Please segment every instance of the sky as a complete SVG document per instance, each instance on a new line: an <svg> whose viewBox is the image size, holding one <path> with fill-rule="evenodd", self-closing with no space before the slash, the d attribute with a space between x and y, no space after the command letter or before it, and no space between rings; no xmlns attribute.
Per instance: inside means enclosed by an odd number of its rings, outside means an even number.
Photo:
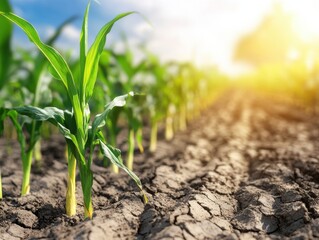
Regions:
<svg viewBox="0 0 319 240"><path fill-rule="evenodd" d="M256 28L265 15L271 10L274 4L278 2L282 4L285 10L296 16L296 29L304 34L305 38L310 38L315 35L319 35L319 30L316 26L319 21L319 0L265 0L261 1L251 0L146 0L100 0L92 2L89 18L89 41L92 42L100 27L118 14L127 11L136 11L140 13L129 16L116 24L107 42L107 47L112 46L121 51L122 46L119 39L123 33L127 36L130 46L136 46L143 43L147 43L147 48L152 52L158 54L163 61L172 60L191 61L198 65L217 65L221 71L233 74L243 71L243 65L233 62L233 51L240 37ZM14 12L31 22L38 30L43 39L47 38L53 33L55 28L70 16L79 16L78 20L67 26L56 46L62 50L71 49L73 54L77 56L81 22L81 19L88 0L11 0ZM28 41L21 31L16 30L14 41L17 46L28 46Z"/></svg>

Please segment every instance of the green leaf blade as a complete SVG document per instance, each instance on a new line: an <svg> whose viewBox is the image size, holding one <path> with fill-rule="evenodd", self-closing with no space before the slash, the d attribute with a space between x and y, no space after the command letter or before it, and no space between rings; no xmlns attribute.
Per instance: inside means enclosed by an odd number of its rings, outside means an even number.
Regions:
<svg viewBox="0 0 319 240"><path fill-rule="evenodd" d="M117 16L112 20L103 26L92 45L87 55L84 74L83 83L85 87L85 92L86 100L88 101L92 95L98 71L99 59L103 51L106 41L106 37L107 35L111 30L114 24L119 20L135 12L128 12L126 13L120 14Z"/></svg>
<svg viewBox="0 0 319 240"><path fill-rule="evenodd" d="M56 71L66 87L67 89L69 84L67 83L68 75L72 75L72 74L68 66L62 56L53 48L43 43L34 27L28 22L25 20L12 13L8 13L0 12L0 14L20 27L25 33L29 38L31 42L33 42L46 57Z"/></svg>
<svg viewBox="0 0 319 240"><path fill-rule="evenodd" d="M81 70L80 78L80 82L79 86L80 88L79 90L82 102L84 99L84 91L85 87L84 82L84 74L86 62L87 49L88 35L88 17L90 6L90 1L89 1L85 12L83 20L81 33L80 38L80 72Z"/></svg>
<svg viewBox="0 0 319 240"><path fill-rule="evenodd" d="M135 173L134 173L125 166L121 158L121 151L107 144L105 144L101 139L100 142L100 148L104 156L107 158L114 164L125 171L134 181L140 189L141 191L142 189L142 184L140 180Z"/></svg>
<svg viewBox="0 0 319 240"><path fill-rule="evenodd" d="M9 71L9 68L12 56L11 45L12 30L13 28L11 23L5 19L4 18L0 18L0 27L1 31L0 38L0 89L5 85L8 80L7 76ZM0 7L0 11L10 12L11 8L10 4L8 0L1 0Z"/></svg>
<svg viewBox="0 0 319 240"><path fill-rule="evenodd" d="M93 120L92 127L93 136L94 136L97 130L105 125L105 121L108 115L113 108L117 107L121 107L125 106L126 102L126 98L130 96L134 96L134 94L135 93L131 92L128 94L122 95L115 98L109 103L105 106L105 110L100 114L96 115L95 119Z"/></svg>

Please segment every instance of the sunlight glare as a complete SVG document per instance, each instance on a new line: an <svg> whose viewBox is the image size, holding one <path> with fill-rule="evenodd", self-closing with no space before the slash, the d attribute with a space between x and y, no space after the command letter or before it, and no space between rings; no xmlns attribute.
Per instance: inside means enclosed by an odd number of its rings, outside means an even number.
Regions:
<svg viewBox="0 0 319 240"><path fill-rule="evenodd" d="M296 32L303 41L307 42L311 42L315 39L319 37L319 24L318 26L319 20L319 1L307 0L309 1L293 1L283 1L283 5L286 11L292 14L294 26Z"/></svg>

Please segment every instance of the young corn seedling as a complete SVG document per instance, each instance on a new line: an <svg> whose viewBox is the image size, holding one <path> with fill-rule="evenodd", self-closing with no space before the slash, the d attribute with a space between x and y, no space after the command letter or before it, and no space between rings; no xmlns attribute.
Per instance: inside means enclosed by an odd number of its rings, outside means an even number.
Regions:
<svg viewBox="0 0 319 240"><path fill-rule="evenodd" d="M11 60L11 56L12 54L10 46L11 42L12 28L12 24L8 21L4 19L0 19L0 26L1 30L0 39L0 90L2 89L6 82L8 78L9 73L8 75ZM3 0L0 4L0 11L11 11L11 7L8 0ZM5 116L2 112L3 110L0 109L0 136L2 135L3 127L3 123ZM0 199L2 199L2 184L1 165L0 168ZM0 105L2 108L3 104L3 100L1 98L1 93L0 96Z"/></svg>
<svg viewBox="0 0 319 240"><path fill-rule="evenodd" d="M122 94L133 90L136 86L134 79L137 75L144 68L145 62L143 61L136 65L133 62L133 53L126 47L127 50L120 54L116 53L111 50L105 50L99 65L100 69L100 78L105 85L107 94L112 97L115 94ZM142 108L140 106L143 104L140 97L135 99L134 103L131 101L126 107L121 110L117 110L109 119L108 126L111 141L116 142L116 138L119 132L118 122L121 112L124 115L128 122L129 127L128 132L128 149L127 154L126 165L131 171L133 167L135 143L136 143L140 151L144 151L142 144L142 127L141 112ZM117 166L113 166L113 171L118 172ZM141 102L135 102L138 98ZM122 82L118 80L122 78ZM110 73L114 76L113 79Z"/></svg>
<svg viewBox="0 0 319 240"><path fill-rule="evenodd" d="M149 83L144 85L144 89L142 91L150 93L146 97L147 105L146 103L147 108L146 111L148 114L150 121L150 125L151 129L150 134L150 141L149 148L150 152L155 152L157 147L157 143L158 127L159 122L165 119L167 108L168 108L171 90L167 85L167 73L166 66L160 63L159 59L154 55L147 52L147 57L148 63L146 67L144 72L145 78L149 79Z"/></svg>
<svg viewBox="0 0 319 240"><path fill-rule="evenodd" d="M0 59L0 89L8 85L9 81L12 77L15 67L13 66L12 53L10 48L11 38L12 24L7 20L1 17L0 22L1 29L0 42L0 52L1 50ZM8 116L11 120L16 131L18 135L18 140L20 144L21 149L21 156L23 168L23 181L21 191L21 195L25 195L29 190L29 181L28 181L30 174L28 162L30 158L29 151L26 151L27 148L24 136L23 137L22 127L23 123L19 123L17 114L15 112L7 110L2 107L4 105L9 103L3 101L0 111L0 135L3 131L3 123L4 119ZM10 8L9 2L4 0L0 4L0 11L11 11L11 6ZM7 87L4 92L13 93ZM31 149L33 144L33 143L31 138L30 143Z"/></svg>
<svg viewBox="0 0 319 240"><path fill-rule="evenodd" d="M20 118L16 112L12 110L5 113L10 119L13 125L16 130L20 147L20 154L22 162L22 166L23 174L21 190L21 196L27 195L30 191L30 179L31 169L33 154L33 150L36 143L40 137L40 130L42 123L40 122L30 121L30 119L21 116ZM32 134L28 140L23 131L24 125Z"/></svg>
<svg viewBox="0 0 319 240"><path fill-rule="evenodd" d="M182 63L184 64L175 63L177 68L177 73L173 73L173 88L175 93L175 97L174 101L177 111L176 120L177 118L176 125L177 125L176 129L182 131L186 130L187 126L187 106L195 92L197 91L198 79L194 73L194 67L189 63Z"/></svg>
<svg viewBox="0 0 319 240"><path fill-rule="evenodd" d="M48 107L43 109L32 106L27 106L14 108L19 114L26 115L37 121L49 121L58 127L60 131L64 136L66 140L68 148L68 187L66 199L66 211L68 215L74 215L76 209L75 186L75 166L78 165L79 169L84 201L84 209L85 217L92 219L93 215L92 194L93 174L91 170L94 149L97 144L103 154L114 164L123 169L128 173L142 190L141 183L136 175L123 165L120 155L120 151L105 143L104 138L100 130L105 124L105 120L111 110L115 107L121 107L125 105L128 95L119 96L105 106L104 111L100 114L96 115L91 124L90 108L88 103L93 94L93 91L97 76L99 59L104 47L107 35L111 30L115 22L131 13L120 14L111 21L103 26L97 35L91 47L87 51L88 23L88 15L90 3L88 3L83 20L80 42L80 70L77 72L71 72L70 68L63 57L53 48L47 45L42 42L33 26L25 20L11 13L0 12L0 14L16 24L26 33L29 38L39 49L44 55L50 63L51 72L54 77L61 80L68 94L69 99L72 106L72 111L63 110L53 107Z"/></svg>
<svg viewBox="0 0 319 240"><path fill-rule="evenodd" d="M47 89L44 93L42 89L44 86L43 81L44 70L48 63L40 52L34 59L29 52L26 52L22 52L22 60L18 60L21 71L16 74L11 74L11 80L15 80L7 83L7 90L11 90L13 92L20 92L20 95L15 93L15 96L19 95L20 97L11 102L10 105L20 105L24 103L29 103L35 106L46 105L49 101L47 100L50 93ZM20 147L23 175L21 191L21 195L24 196L30 192L30 175L33 157L36 161L38 169L41 163L41 147L40 143L41 129L42 124L26 117L20 117L11 114L9 117L13 124L18 136L18 140ZM72 18L63 23L56 31L53 35L47 42L47 44L53 44L54 42L60 34L66 24L67 24L74 19ZM26 62L35 67L31 70L24 66ZM24 70L26 77L20 77L19 73ZM3 20L10 22L3 18L0 19Z"/></svg>
<svg viewBox="0 0 319 240"><path fill-rule="evenodd" d="M27 77L20 80L21 84L20 85L25 87L25 93L20 95L25 96L31 96L31 106L41 107L50 104L51 98L50 99L51 93L49 89L48 90L49 81L44 82L45 69L47 68L48 62L40 51L35 58L28 56L31 60L31 64L35 67L31 70L33 71L28 71ZM29 136L31 142L35 141L34 145L32 149L30 149L32 155L38 168L40 167L42 159L41 150L41 145L40 136L37 136L37 133L40 133L40 129L36 128L41 126L35 121L31 121L30 125L25 128ZM75 17L71 17L60 25L55 31L54 33L45 44L48 45L53 45L63 30L66 25L67 25L75 19ZM24 97L23 102L26 103L25 97ZM31 55L28 51L26 55Z"/></svg>

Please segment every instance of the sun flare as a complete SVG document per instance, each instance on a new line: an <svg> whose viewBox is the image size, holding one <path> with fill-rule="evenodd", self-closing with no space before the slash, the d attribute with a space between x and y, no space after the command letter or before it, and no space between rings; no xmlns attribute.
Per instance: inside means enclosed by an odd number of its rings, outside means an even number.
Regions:
<svg viewBox="0 0 319 240"><path fill-rule="evenodd" d="M319 1L303 1L301 4L301 1L284 1L282 5L287 12L292 15L293 21L293 25L294 29L301 39L306 42L311 42L319 37L319 28L318 24L319 22Z"/></svg>

